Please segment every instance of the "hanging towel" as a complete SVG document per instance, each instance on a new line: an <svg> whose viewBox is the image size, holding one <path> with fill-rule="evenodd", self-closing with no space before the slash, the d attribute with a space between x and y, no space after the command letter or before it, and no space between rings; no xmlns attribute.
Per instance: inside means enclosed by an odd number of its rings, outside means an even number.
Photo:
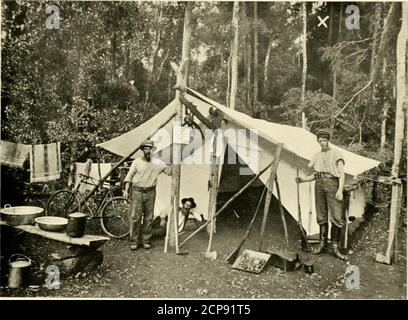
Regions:
<svg viewBox="0 0 408 320"><path fill-rule="evenodd" d="M61 167L61 163L60 144L58 141L57 143L34 145L31 146L30 155L30 180L33 184L33 182L44 182L56 180L60 179Z"/></svg>
<svg viewBox="0 0 408 320"><path fill-rule="evenodd" d="M94 184L98 183L101 179L103 177L111 171L112 167L112 163L100 163L100 176L99 173L98 164L96 163L91 164L89 174L86 174L89 169L89 162L83 163L75 163L75 187L80 183L81 179L80 174L87 175L93 178L87 181ZM82 183L79 189L79 193L84 193L93 189L94 187L93 185ZM105 188L111 185L108 183L104 183Z"/></svg>
<svg viewBox="0 0 408 320"><path fill-rule="evenodd" d="M13 167L23 168L23 165L29 155L30 149L30 145L21 144L10 142L4 141L0 141L0 163L6 165Z"/></svg>

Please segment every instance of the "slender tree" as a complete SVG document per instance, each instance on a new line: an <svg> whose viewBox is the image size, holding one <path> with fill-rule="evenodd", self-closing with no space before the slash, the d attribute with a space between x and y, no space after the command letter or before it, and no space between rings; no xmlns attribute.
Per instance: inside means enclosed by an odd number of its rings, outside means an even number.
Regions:
<svg viewBox="0 0 408 320"><path fill-rule="evenodd" d="M302 46L303 58L302 79L301 99L302 111L302 128L307 128L307 119L305 113L305 92L306 86L307 64L307 13L306 2L303 2L302 6L303 28Z"/></svg>
<svg viewBox="0 0 408 320"><path fill-rule="evenodd" d="M258 98L258 25L257 27L258 22L257 3L255 0L253 9L254 25L254 61L253 76L254 74L253 81L253 104L256 109ZM254 110L255 112L258 110Z"/></svg>
<svg viewBox="0 0 408 320"><path fill-rule="evenodd" d="M235 109L237 101L238 77L238 58L239 36L239 2L234 0L233 13L233 18L232 18L234 34L231 50L231 83L230 104L230 108Z"/></svg>

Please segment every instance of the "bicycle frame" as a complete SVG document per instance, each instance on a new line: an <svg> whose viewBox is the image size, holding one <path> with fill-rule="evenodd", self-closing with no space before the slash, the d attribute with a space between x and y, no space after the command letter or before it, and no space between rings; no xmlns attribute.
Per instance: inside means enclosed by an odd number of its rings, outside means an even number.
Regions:
<svg viewBox="0 0 408 320"><path fill-rule="evenodd" d="M85 205L89 213L89 218L99 218L99 213L101 209L105 203L108 197L113 198L112 190L112 186L111 188L106 188L106 190L103 195L101 200L99 203L94 213L89 206L88 203L88 199L94 198L95 194L92 195L92 197L83 197L79 191L79 189L82 183L87 184L94 186L97 186L97 190L104 189L103 186L99 186L96 184L87 181L83 178L90 178L93 180L95 180L91 177L81 175L82 177L80 182L75 188L73 191L76 196L78 197L79 201L79 209L84 205Z"/></svg>

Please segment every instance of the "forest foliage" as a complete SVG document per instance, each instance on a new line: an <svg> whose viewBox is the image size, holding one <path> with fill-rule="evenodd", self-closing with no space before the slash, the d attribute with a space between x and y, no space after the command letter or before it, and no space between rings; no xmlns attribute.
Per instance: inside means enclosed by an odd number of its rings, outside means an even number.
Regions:
<svg viewBox="0 0 408 320"><path fill-rule="evenodd" d="M42 1L2 1L2 139L26 144L62 142L63 161L84 161L88 158L96 160L95 145L119 135L141 124L160 110L175 97L175 77L169 62L180 63L185 2L114 2L104 1L90 2L62 1L52 2ZM395 47L401 20L401 6L388 3L358 2L360 13L359 29L348 30L345 24L347 3L307 3L307 47L308 65L306 83L305 110L311 132L328 125L336 114L334 142L356 152L390 162L394 131L396 58ZM302 5L295 2L258 2L256 17L253 2L240 2L238 85L237 110L271 121L301 126L302 36ZM227 104L233 30L232 22L233 2L194 2L190 59L189 86L222 103ZM57 4L60 13L59 29L48 29L45 23L50 14L45 11L50 4ZM326 27L318 25L318 17L329 15ZM371 81L371 85L352 98ZM254 43L255 31L259 40ZM258 63L254 65L256 51ZM380 143L384 133L385 143ZM351 98L349 105L341 111ZM256 85L257 96L253 93Z"/></svg>

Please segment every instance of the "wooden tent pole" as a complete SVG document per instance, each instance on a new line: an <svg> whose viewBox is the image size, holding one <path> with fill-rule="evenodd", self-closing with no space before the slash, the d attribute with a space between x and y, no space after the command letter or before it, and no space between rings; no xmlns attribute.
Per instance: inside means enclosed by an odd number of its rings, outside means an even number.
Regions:
<svg viewBox="0 0 408 320"><path fill-rule="evenodd" d="M268 211L269 213L270 204L272 199L273 187L280 159L280 158L283 145L281 143L277 145L275 152L274 157L271 168L270 175L267 186L268 190L267 189L267 194L265 199L265 203L263 217L260 234L259 242L258 251L262 250L263 239L267 221Z"/></svg>
<svg viewBox="0 0 408 320"><path fill-rule="evenodd" d="M210 227L210 234L207 252L211 252L213 238L213 234L215 229L215 221L214 217L216 210L217 199L218 191L219 164L218 162L217 151L218 134L217 130L213 130L213 140L214 138L213 144L211 170L211 175L209 183L210 190L209 193L209 197L208 216L211 220Z"/></svg>
<svg viewBox="0 0 408 320"><path fill-rule="evenodd" d="M214 219L218 217L228 206L256 181L268 168L272 166L273 162L272 162L264 168L242 188L223 205L214 215ZM205 227L212 221L208 220L188 236L180 245L180 247L184 245L199 232L205 228Z"/></svg>
<svg viewBox="0 0 408 320"><path fill-rule="evenodd" d="M280 190L278 179L277 175L276 174L275 181L276 187L279 204L279 207L280 215L284 231L285 240L287 247L288 249L289 247L289 238L286 220L284 214L283 206L282 204ZM301 220L299 223L301 228L303 228L301 222ZM299 211L299 216L301 216L301 215Z"/></svg>

